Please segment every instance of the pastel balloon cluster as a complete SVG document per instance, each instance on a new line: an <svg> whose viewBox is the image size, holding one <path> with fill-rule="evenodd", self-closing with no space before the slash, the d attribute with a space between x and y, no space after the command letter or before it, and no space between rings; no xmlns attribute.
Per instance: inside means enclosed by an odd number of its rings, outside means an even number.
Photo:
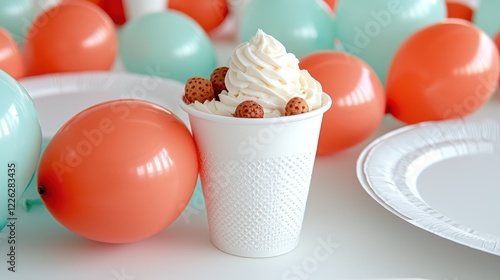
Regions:
<svg viewBox="0 0 500 280"><path fill-rule="evenodd" d="M0 5L0 47L3 54L0 58L0 67L17 79L27 76L66 72L87 71L106 71L114 68L119 57L126 71L142 74L153 75L185 82L188 77L209 74L217 62L215 51L207 34L220 25L228 13L227 1L198 1L194 8L188 8L192 1L173 1L168 8L127 21L125 17L121 17L124 5L122 1L108 0L65 0L48 7L34 7L35 0L22 1L3 1Z"/></svg>
<svg viewBox="0 0 500 280"><path fill-rule="evenodd" d="M35 4L33 0L20 0L18 1L0 1L0 68L8 74L16 79L23 78L26 74L26 69L21 50L24 43L25 34L32 21L36 10Z"/></svg>
<svg viewBox="0 0 500 280"><path fill-rule="evenodd" d="M146 75L152 75L184 82L191 76L207 76L217 65L217 57L213 46L209 38L208 34L221 25L226 18L229 11L227 0L175 0L167 1L168 5L156 12L142 15L136 18L128 18L126 11L126 6L123 0L94 0L112 18L115 23L123 28L119 34L119 56L124 66L127 71Z"/></svg>
<svg viewBox="0 0 500 280"><path fill-rule="evenodd" d="M396 118L406 123L415 123L423 121L448 119L453 118L463 118L477 111L492 95L498 83L499 75L499 59L498 50L491 38L478 28L465 21L448 20L437 24L429 26L415 33L402 44L392 62L387 80L387 110Z"/></svg>
<svg viewBox="0 0 500 280"><path fill-rule="evenodd" d="M191 76L209 76L211 72L217 65L217 57L213 46L205 31L189 17L177 11L166 11L164 12L146 14L126 23L120 33L119 40L119 49L121 61L126 69L131 72L177 80L184 83Z"/></svg>
<svg viewBox="0 0 500 280"><path fill-rule="evenodd" d="M98 7L86 1L66 0L58 4L47 7L39 7L36 0L21 0L19 1L1 1L0 6L0 60L0 68L16 79L28 76L59 72L65 72L95 70L109 70L113 65L117 52L117 41L115 27L109 16Z"/></svg>
<svg viewBox="0 0 500 280"><path fill-rule="evenodd" d="M120 49L123 63L130 68L133 57L142 59L135 64L151 62L136 71L159 76L163 73L169 78L182 80L199 72L182 71L182 67L189 70L208 64L211 71L215 65L215 55L205 32L196 22L180 12L170 11L149 14L125 23L119 37L114 23L107 12L95 4L99 1L66 0L40 12L30 23L24 35L22 50L9 31L0 28L0 67L10 73L0 71L0 149L2 156L0 163L6 168L0 177L8 185L0 193L0 207L7 210L11 203L17 202L35 173L35 167L39 166L36 178L38 191L46 207L63 226L88 239L111 243L127 243L141 240L156 234L169 225L182 213L193 193L198 175L198 161L194 142L188 129L179 118L164 108L148 102L137 100L116 100L96 105L75 115L53 136L40 157L41 143L41 130L36 110L29 96L15 79L28 75L39 75L48 73L99 70L111 70ZM0 230L6 225L8 212L0 214ZM146 55L152 55L153 59L148 61Z"/></svg>
<svg viewBox="0 0 500 280"><path fill-rule="evenodd" d="M440 120L466 117L475 112L486 102L490 99L498 85L499 75L499 62L498 47L493 40L500 30L500 24L494 19L500 11L500 4L496 1L482 0L477 7L447 0L448 18L420 29L410 35L398 48L390 64L386 81L387 111L400 120L406 123L415 123L423 121ZM455 12L457 6L467 7L461 15ZM450 9L455 4L455 10Z"/></svg>
<svg viewBox="0 0 500 280"><path fill-rule="evenodd" d="M167 5L161 10L168 9L178 11L183 13L195 21L208 33L220 26L225 19L229 12L229 0L170 0L166 1ZM124 24L130 19L126 11L126 0L87 0L100 6L111 18L116 25L120 26ZM138 2L140 1L132 0Z"/></svg>
<svg viewBox="0 0 500 280"><path fill-rule="evenodd" d="M242 41L248 41L255 34L258 29L261 29L278 40L286 47L288 51L293 53L299 58L318 50L333 49L334 45L335 33L333 19L331 12L327 5L321 1L299 0L251 0L242 15L241 22L238 32L239 39Z"/></svg>
<svg viewBox="0 0 500 280"><path fill-rule="evenodd" d="M158 12L146 13L138 17L126 20L119 35L119 48L120 58L126 70L131 72L177 80L184 83L191 76L208 76L217 65L217 57L213 46L207 34L215 29L225 20L229 10L227 2L223 0L173 0L168 2L168 6ZM100 2L117 2L115 1L104 1Z"/></svg>
<svg viewBox="0 0 500 280"><path fill-rule="evenodd" d="M114 63L117 52L117 38L114 25L109 16L98 7L88 2L74 0L76 1L64 1L43 11L34 19L25 35L24 54L27 70L27 75L40 75L49 73L100 70L110 70Z"/></svg>
<svg viewBox="0 0 500 280"><path fill-rule="evenodd" d="M487 14L500 14L500 5L495 1L482 1L469 21L458 14L448 14L449 3L445 1L426 0L410 1L380 0L359 1L338 0L335 7L335 27L341 50L318 50L301 57L301 67L310 71L311 75L320 81L325 92L331 96L333 101L332 109L325 114L317 154L329 154L344 150L365 140L377 129L386 112L405 124L465 117L477 111L493 94L499 78L499 62L498 49L493 39L500 43L498 20L480 20Z"/></svg>
<svg viewBox="0 0 500 280"><path fill-rule="evenodd" d="M229 14L229 5L228 0L168 0L168 9L176 10L185 14L194 20L202 27L205 32L209 33L211 32L221 25Z"/></svg>
<svg viewBox="0 0 500 280"><path fill-rule="evenodd" d="M0 231L6 226L9 218L15 216L22 196L31 181L36 181L35 186L44 204L55 219L68 229L81 236L92 240L109 243L129 243L145 239L158 233L175 221L184 210L193 194L198 179L198 159L195 143L187 126L173 113L155 103L134 99L119 99L97 104L77 113L60 128L42 151L42 132L35 104L21 84L4 71L0 70L0 163L4 170L0 174L0 207L5 210L0 212Z"/></svg>
<svg viewBox="0 0 500 280"><path fill-rule="evenodd" d="M443 0L422 0L410 1L388 0L346 1L340 0L336 8L336 26L338 33L338 37L345 51L355 55L371 65L381 80L385 85L389 65L396 51L405 39L419 29L430 24L436 23L442 20L446 17L446 8Z"/></svg>

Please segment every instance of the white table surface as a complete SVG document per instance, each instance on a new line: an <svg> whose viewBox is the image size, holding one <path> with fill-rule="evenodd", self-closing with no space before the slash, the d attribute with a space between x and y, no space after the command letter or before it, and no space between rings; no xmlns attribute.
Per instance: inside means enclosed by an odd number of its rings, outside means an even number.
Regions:
<svg viewBox="0 0 500 280"><path fill-rule="evenodd" d="M102 244L84 239L68 231L53 218L43 206L35 206L29 213L18 209L17 250L17 273L8 272L5 260L7 245L4 232L0 232L0 279L60 279L133 280L179 279L369 279L420 278L439 280L485 279L500 279L500 258L447 240L409 224L388 211L376 202L364 191L356 177L356 160L362 149L374 138L403 125L388 115L378 130L366 141L341 153L317 158L300 242L298 247L290 253L273 258L255 259L236 257L222 252L212 246L209 240L206 213L197 190L185 213L166 229L153 237L136 243L121 245ZM225 64L235 43L226 35L216 35L218 52L220 64ZM500 97L497 93L473 118L492 117L500 118ZM335 243L328 249L324 249L325 242Z"/></svg>

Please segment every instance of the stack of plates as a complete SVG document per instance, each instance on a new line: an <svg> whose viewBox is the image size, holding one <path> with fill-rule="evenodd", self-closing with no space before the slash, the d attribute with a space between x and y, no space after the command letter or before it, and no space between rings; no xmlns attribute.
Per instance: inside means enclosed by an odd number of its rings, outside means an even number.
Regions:
<svg viewBox="0 0 500 280"><path fill-rule="evenodd" d="M496 255L500 255L500 194L500 120L486 119L475 120L462 119L436 122L429 122L403 127L382 136L366 147L358 158L357 169L358 178L365 190L379 203L391 212L414 225L440 236L458 243Z"/></svg>

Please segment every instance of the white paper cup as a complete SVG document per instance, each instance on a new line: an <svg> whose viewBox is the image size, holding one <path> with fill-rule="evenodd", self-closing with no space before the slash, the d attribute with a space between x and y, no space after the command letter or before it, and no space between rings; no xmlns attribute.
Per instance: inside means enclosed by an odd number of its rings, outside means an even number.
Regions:
<svg viewBox="0 0 500 280"><path fill-rule="evenodd" d="M327 94L323 94L323 106L313 111L295 116L259 119L247 119L219 116L201 112L180 101L181 108L188 113L190 125L199 152L201 183L206 204L211 242L219 249L230 254L246 257L271 257L286 253L294 249L298 244L312 175L323 114L331 107L331 99Z"/></svg>
<svg viewBox="0 0 500 280"><path fill-rule="evenodd" d="M166 10L168 4L168 0L124 0L124 9L129 20L139 17L148 13L160 12Z"/></svg>

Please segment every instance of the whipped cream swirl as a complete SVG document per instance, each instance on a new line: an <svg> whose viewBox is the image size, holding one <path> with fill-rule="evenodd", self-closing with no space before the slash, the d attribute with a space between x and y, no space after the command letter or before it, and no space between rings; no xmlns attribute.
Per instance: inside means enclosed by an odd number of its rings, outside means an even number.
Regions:
<svg viewBox="0 0 500 280"><path fill-rule="evenodd" d="M225 83L228 90L219 94L220 101L211 100L203 103L197 102L190 105L201 111L219 115L231 116L238 104L246 100L253 100L259 103L264 108L264 117L278 117L283 115L286 103L293 97L302 97L308 104L311 111L322 105L322 87L307 71L299 69L299 60L291 53L287 53L285 47L276 39L259 29L254 37L248 42L238 45L232 54L229 64L229 69L225 78Z"/></svg>

